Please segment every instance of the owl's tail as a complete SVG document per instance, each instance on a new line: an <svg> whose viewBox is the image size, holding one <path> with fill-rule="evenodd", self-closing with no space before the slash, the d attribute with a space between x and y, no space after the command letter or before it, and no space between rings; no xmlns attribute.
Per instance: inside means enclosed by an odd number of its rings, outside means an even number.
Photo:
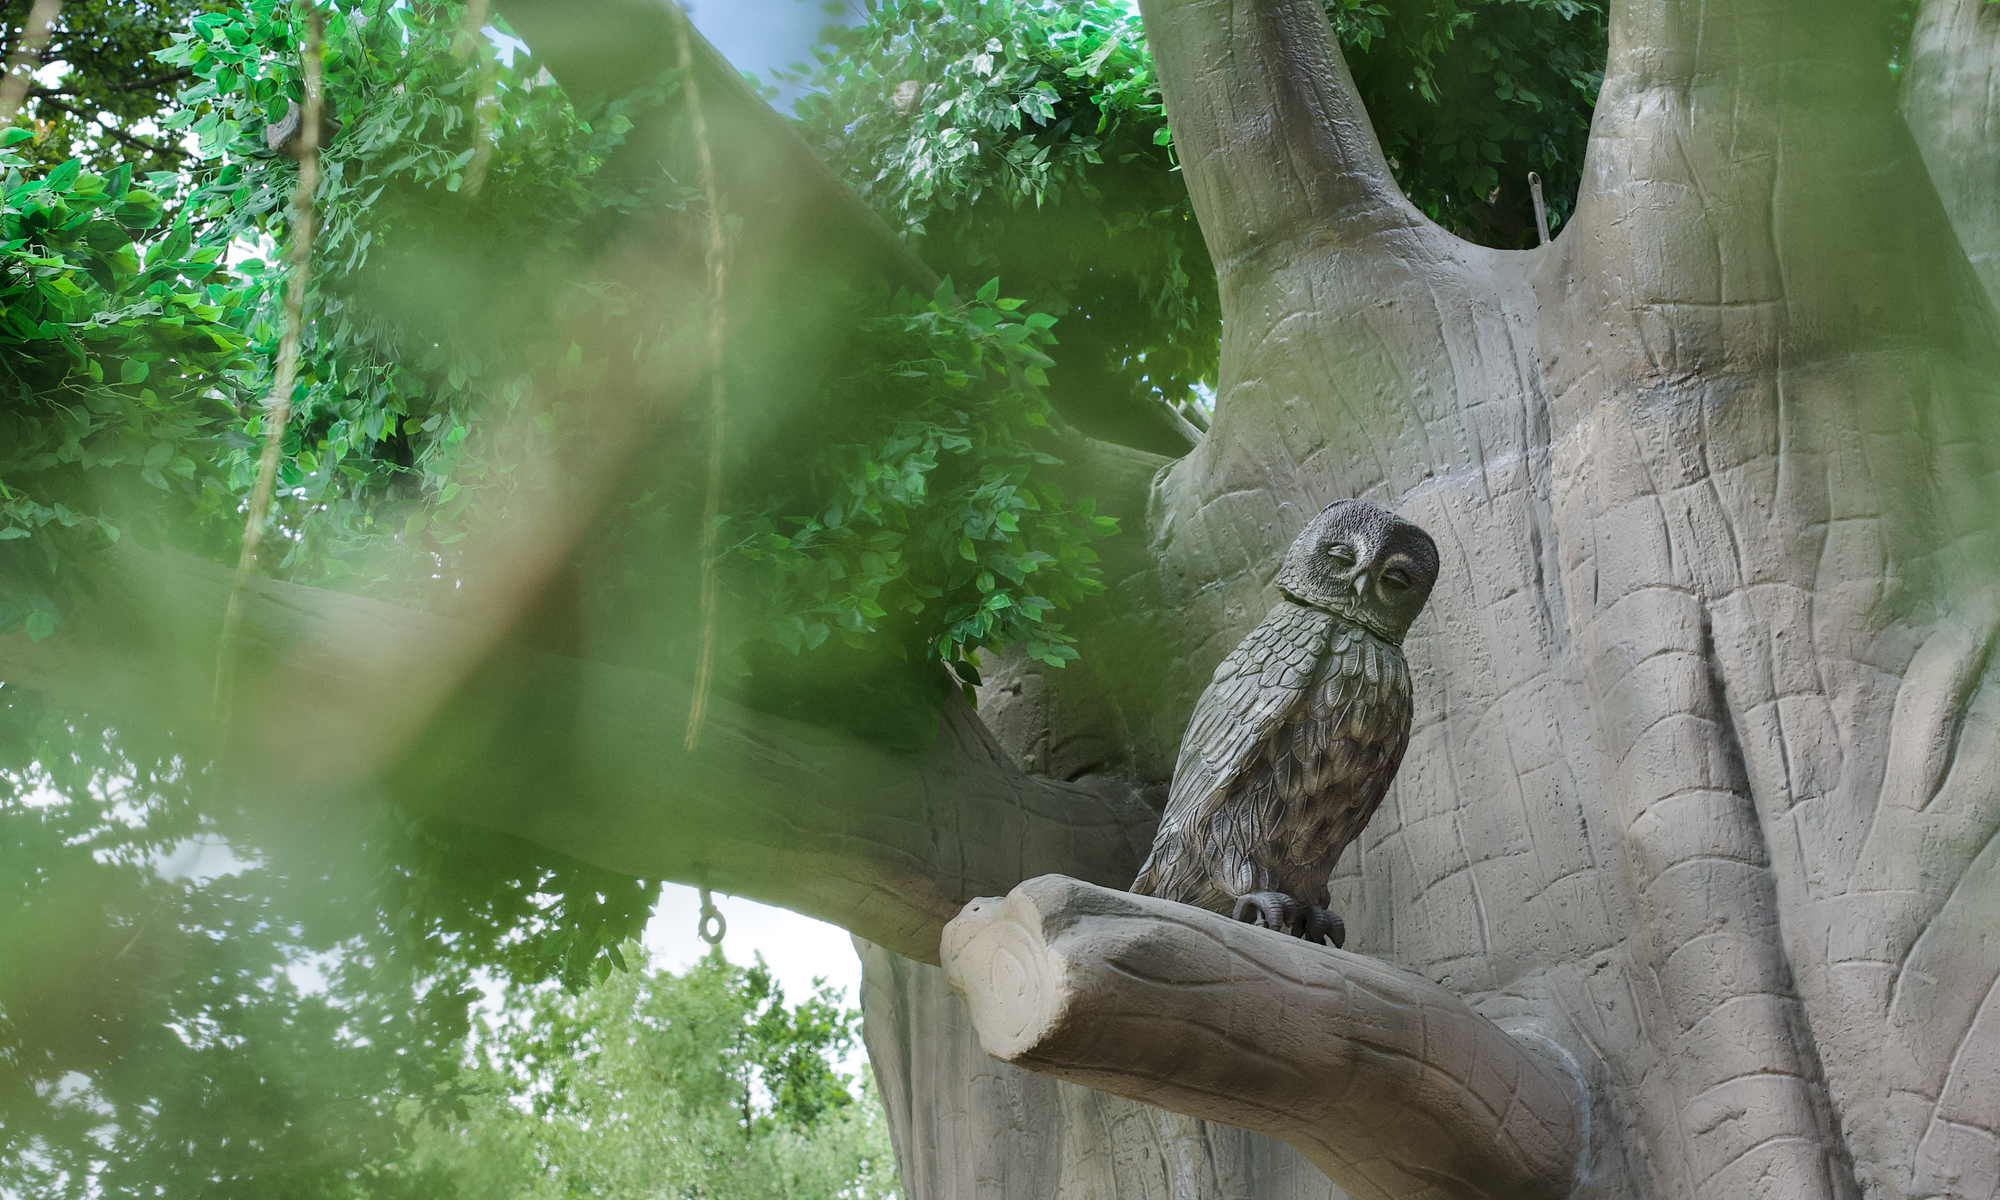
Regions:
<svg viewBox="0 0 2000 1200"><path fill-rule="evenodd" d="M1184 890L1175 886L1177 878L1186 874L1187 858L1183 844L1175 832L1168 828L1159 834L1129 891L1135 894L1178 900L1185 898L1175 893Z"/></svg>
<svg viewBox="0 0 2000 1200"><path fill-rule="evenodd" d="M1156 855L1149 853L1148 857L1142 865L1137 876L1129 889L1131 893L1141 895L1155 895L1158 882L1155 866Z"/></svg>

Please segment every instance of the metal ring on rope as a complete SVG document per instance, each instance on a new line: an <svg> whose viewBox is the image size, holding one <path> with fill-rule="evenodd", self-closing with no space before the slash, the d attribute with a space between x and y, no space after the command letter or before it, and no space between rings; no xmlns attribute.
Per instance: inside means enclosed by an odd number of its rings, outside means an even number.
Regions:
<svg viewBox="0 0 2000 1200"><path fill-rule="evenodd" d="M726 931L726 921L722 913L714 905L710 891L707 887L701 887L700 891L701 907L697 933L700 938L711 946L719 946ZM714 928L711 933L711 922Z"/></svg>

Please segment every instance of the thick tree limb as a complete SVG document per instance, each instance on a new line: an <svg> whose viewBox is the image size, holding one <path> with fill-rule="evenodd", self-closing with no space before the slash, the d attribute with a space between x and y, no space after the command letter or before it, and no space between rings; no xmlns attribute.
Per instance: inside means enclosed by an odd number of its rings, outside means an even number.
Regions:
<svg viewBox="0 0 2000 1200"><path fill-rule="evenodd" d="M1320 243L1349 244L1372 231L1425 223L1396 185L1320 3L1312 0L1146 0L1141 5L1148 37L1173 121L1175 142L1212 259L1225 281L1237 258L1309 233Z"/></svg>
<svg viewBox="0 0 2000 1200"><path fill-rule="evenodd" d="M1000 1060L1187 1114L1265 1132L1293 1144L1349 1194L1371 1200L1492 1197L1558 1200L1574 1190L1584 1133L1582 1080L1555 1052L1515 1039L1472 1011L1458 996L1409 971L1228 920L1199 909L1050 875L1024 882L1005 898L976 900L945 929L944 957L948 980L969 1004L984 1048Z"/></svg>
<svg viewBox="0 0 2000 1200"><path fill-rule="evenodd" d="M967 708L949 711L935 744L919 754L899 755L823 730L714 700L701 748L689 754L680 742L690 691L683 682L654 673L494 644L482 627L323 590L256 579L245 597L237 713L227 732L228 775L242 792L268 804L349 803L362 794L503 831L613 870L712 886L828 920L908 956L935 962L941 927L970 897L1005 889L1053 861L1109 883L1129 880L1151 837L1152 811L1136 801L1016 771ZM37 645L18 633L0 637L0 680L116 717L173 725L198 743L215 729L206 712L229 572L185 555L151 553L125 544L87 565L99 593L57 636Z"/></svg>

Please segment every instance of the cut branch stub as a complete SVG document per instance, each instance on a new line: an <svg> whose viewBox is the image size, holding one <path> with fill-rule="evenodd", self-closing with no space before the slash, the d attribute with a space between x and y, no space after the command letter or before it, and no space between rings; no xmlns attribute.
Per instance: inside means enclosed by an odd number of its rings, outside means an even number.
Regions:
<svg viewBox="0 0 2000 1200"><path fill-rule="evenodd" d="M1002 1061L1176 1111L1265 1133L1288 1141L1357 1200L1438 1200L1481 1197L1557 1200L1574 1192L1585 1130L1583 1083L1558 1051L1519 1041L1474 1012L1456 995L1403 968L1228 920L1205 910L1048 875L1021 884L1006 897L975 900L946 929L942 953L949 983L968 1003L984 1049Z"/></svg>

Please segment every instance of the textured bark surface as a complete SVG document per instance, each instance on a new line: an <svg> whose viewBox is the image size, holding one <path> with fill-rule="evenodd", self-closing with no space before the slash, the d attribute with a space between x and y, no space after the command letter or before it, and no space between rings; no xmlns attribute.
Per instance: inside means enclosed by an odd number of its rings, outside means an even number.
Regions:
<svg viewBox="0 0 2000 1200"><path fill-rule="evenodd" d="M1176 903L1050 875L1025 882L1005 897L974 901L945 929L943 955L948 984L968 1004L984 1050L1002 1061L1179 1112L1254 1128L1290 1143L1335 1181L1363 1200L1421 1197L1425 1200L1560 1200L1573 1195L1584 1176L1588 1086L1575 1064L1532 1028L1507 1031L1475 1014L1458 995L1406 970Z"/></svg>
<svg viewBox="0 0 2000 1200"><path fill-rule="evenodd" d="M1353 949L1413 968L1473 1002L1536 1020L1599 1078L1617 1169L1602 1186L1633 1197L1990 1197L2000 1192L2000 694L1993 669L1996 369L1992 313L1900 116L1867 4L1640 0L1615 5L1612 56L1577 216L1554 244L1533 252L1491 252L1451 238L1410 209L1392 183L1315 3L1274 0L1160 0L1144 10L1192 193L1221 276L1226 334L1216 426L1200 448L1161 476L1149 523L1159 568L1155 652L1174 661L1154 734L1168 745L1210 669L1272 600L1268 580L1289 537L1328 499L1359 494L1394 506L1437 536L1448 565L1407 646L1419 691L1413 744L1392 797L1333 881ZM1055 717L1048 741L1083 738Z"/></svg>
<svg viewBox="0 0 2000 1200"><path fill-rule="evenodd" d="M1969 260L1990 296L2000 303L2000 158L1992 151L2000 137L2000 8L1983 0L1926 0L1919 10L1910 41L1907 73L1902 85L1902 107L1937 191Z"/></svg>
<svg viewBox="0 0 2000 1200"><path fill-rule="evenodd" d="M1166 1200L1176 1197L1328 1196L1326 1177L1287 1144L1228 1126L1197 1119L999 1062L982 1050L968 1009L947 986L943 971L855 939L863 963L866 1046L886 1105L907 1192L912 1196L1032 1196L1063 1200Z"/></svg>

